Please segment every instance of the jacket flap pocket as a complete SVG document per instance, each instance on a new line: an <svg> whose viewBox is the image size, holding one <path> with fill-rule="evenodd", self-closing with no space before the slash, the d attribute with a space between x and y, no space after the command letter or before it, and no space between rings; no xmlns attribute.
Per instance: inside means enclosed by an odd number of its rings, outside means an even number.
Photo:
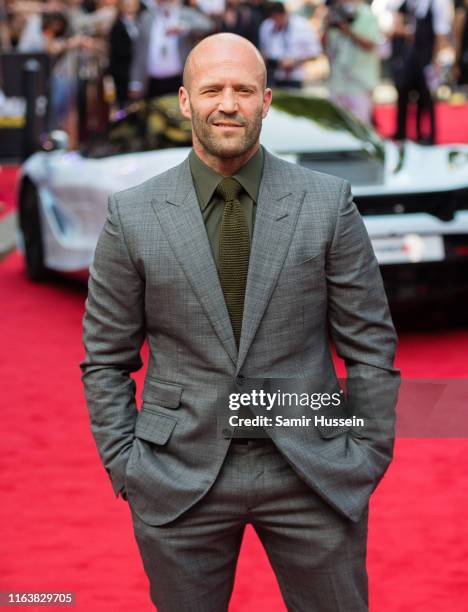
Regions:
<svg viewBox="0 0 468 612"><path fill-rule="evenodd" d="M315 260L320 263L323 252L324 251L320 250L316 252L307 256L306 256L296 263L293 265L297 266L300 266L305 265Z"/></svg>
<svg viewBox="0 0 468 612"><path fill-rule="evenodd" d="M286 260L283 269L291 270L298 269L302 266L307 266L307 264L314 262L320 264L323 260L321 256L323 255L323 250L319 249L314 252L310 252L306 253L304 252L289 256Z"/></svg>
<svg viewBox="0 0 468 612"><path fill-rule="evenodd" d="M177 418L172 416L163 414L143 407L137 418L134 435L144 440L160 445L166 444L177 422Z"/></svg>
<svg viewBox="0 0 468 612"><path fill-rule="evenodd" d="M143 401L151 403L155 403L165 408L177 409L180 403L182 391L182 386L176 383L172 383L148 378L145 381L142 397Z"/></svg>

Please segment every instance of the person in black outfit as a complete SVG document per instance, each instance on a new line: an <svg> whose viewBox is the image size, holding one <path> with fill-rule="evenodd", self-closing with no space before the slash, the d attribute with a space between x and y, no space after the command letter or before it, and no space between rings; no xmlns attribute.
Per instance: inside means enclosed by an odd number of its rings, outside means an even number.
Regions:
<svg viewBox="0 0 468 612"><path fill-rule="evenodd" d="M468 0L455 0L455 7L456 11L455 18L455 28L456 50L457 55L456 59L455 74L455 79L458 85L468 85Z"/></svg>
<svg viewBox="0 0 468 612"><path fill-rule="evenodd" d="M419 142L426 144L434 144L436 136L436 119L434 102L431 91L434 72L433 61L436 49L442 46L445 35L435 32L434 23L439 24L440 20L438 15L434 20L434 0L428 0L426 13L422 13L418 3L406 0L400 7L396 16L396 26L393 41L392 65L394 82L398 92L397 128L394 136L395 140L402 140L406 138L406 132L407 112L410 95L413 91L418 94L417 111L417 138ZM429 117L430 130L428 135L423 134L423 118L426 113Z"/></svg>
<svg viewBox="0 0 468 612"><path fill-rule="evenodd" d="M110 46L109 53L109 72L114 80L116 91L116 96L119 108L123 108L128 103L128 95L130 75L130 69L133 57L133 51L134 43L139 34L138 25L138 17L140 8L140 4L139 0L120 0L119 5L119 12L117 17L110 32L109 39Z"/></svg>
<svg viewBox="0 0 468 612"><path fill-rule="evenodd" d="M257 47L259 46L259 28L262 20L259 16L258 12L248 5L238 0L226 0L226 6L225 11L222 17L221 32L227 32L237 34L246 38Z"/></svg>

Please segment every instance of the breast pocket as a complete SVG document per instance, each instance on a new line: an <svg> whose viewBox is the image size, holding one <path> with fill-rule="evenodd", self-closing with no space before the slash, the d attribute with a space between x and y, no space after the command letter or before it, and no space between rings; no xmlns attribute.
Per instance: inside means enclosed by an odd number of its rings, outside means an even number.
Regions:
<svg viewBox="0 0 468 612"><path fill-rule="evenodd" d="M277 285L281 287L284 286L292 286L296 285L302 292L324 284L325 278L324 253L318 252L299 259L299 261L289 258L285 262L279 277Z"/></svg>

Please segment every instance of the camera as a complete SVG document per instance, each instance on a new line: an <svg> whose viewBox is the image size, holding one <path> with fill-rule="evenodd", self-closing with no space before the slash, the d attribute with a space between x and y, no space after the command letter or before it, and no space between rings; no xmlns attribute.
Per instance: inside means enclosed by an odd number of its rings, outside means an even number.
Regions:
<svg viewBox="0 0 468 612"><path fill-rule="evenodd" d="M332 0L331 2L327 2L327 6L329 7L328 20L328 27L339 27L342 23L346 23L350 24L354 21L356 14L356 10L354 6L347 3L343 3L338 0Z"/></svg>

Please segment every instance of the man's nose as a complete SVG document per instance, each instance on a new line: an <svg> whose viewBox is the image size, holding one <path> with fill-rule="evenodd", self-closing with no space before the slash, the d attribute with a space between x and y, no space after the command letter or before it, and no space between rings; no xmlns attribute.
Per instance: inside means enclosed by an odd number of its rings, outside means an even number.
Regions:
<svg viewBox="0 0 468 612"><path fill-rule="evenodd" d="M228 113L232 113L238 111L238 106L237 99L234 92L231 90L224 90L219 106L219 110Z"/></svg>

